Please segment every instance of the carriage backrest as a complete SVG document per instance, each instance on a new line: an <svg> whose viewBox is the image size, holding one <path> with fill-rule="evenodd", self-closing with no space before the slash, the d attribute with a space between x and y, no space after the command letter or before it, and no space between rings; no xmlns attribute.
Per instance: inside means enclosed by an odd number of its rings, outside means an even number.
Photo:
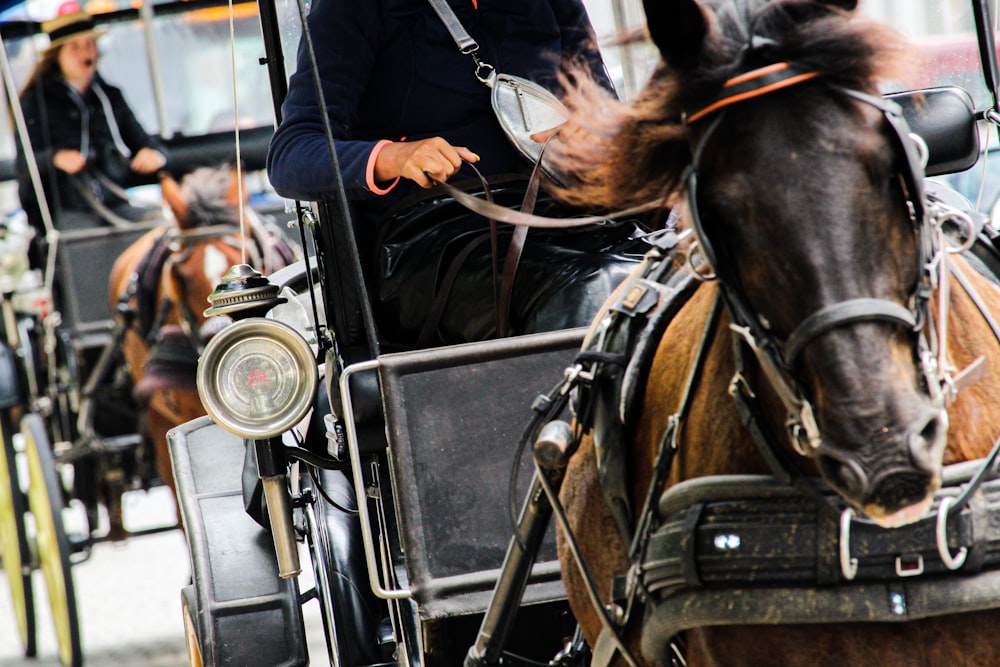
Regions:
<svg viewBox="0 0 1000 667"><path fill-rule="evenodd" d="M527 408L539 394L547 393L572 361L583 339L583 328L463 345L379 356L376 371L382 390L387 432L390 436L388 455L394 501L387 511L394 512L410 587L423 618L440 618L483 611L498 574L511 533L510 504L522 498L531 476L531 447L522 453L516 448L529 413ZM549 534L526 597L534 602L558 599L564 596L555 560L554 537ZM512 499L507 493L516 454L521 454L519 485ZM354 419L347 419L348 432L357 432Z"/></svg>
<svg viewBox="0 0 1000 667"><path fill-rule="evenodd" d="M159 221L138 223L128 227L97 227L60 233L56 255L57 273L57 306L60 312L63 327L76 333L110 333L115 315L108 307L110 297L106 276L110 275L112 266L120 255L137 240L152 229L161 226L164 222Z"/></svg>

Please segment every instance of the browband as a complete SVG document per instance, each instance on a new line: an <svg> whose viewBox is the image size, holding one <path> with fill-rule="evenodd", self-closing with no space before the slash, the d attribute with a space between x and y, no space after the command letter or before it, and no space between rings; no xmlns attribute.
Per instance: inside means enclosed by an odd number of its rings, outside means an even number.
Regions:
<svg viewBox="0 0 1000 667"><path fill-rule="evenodd" d="M787 62L781 62L744 73L728 80L724 85L718 96L711 102L697 111L687 115L685 122L690 124L724 107L778 90L792 86L819 76L819 71L809 71Z"/></svg>

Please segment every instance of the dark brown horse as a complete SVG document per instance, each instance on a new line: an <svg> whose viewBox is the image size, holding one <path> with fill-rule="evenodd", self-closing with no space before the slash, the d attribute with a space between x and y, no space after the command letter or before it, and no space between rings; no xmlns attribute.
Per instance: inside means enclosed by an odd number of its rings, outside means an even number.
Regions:
<svg viewBox="0 0 1000 667"><path fill-rule="evenodd" d="M953 272L966 276L987 311L1000 315L1000 292L956 256L947 256L926 208L912 144L878 96L877 83L907 51L896 33L857 14L854 0L737 0L730 2L646 0L647 27L664 60L635 104L627 107L594 98L587 87L577 92L591 102L577 105L577 123L592 136L586 143L567 138L559 166L580 177L564 195L582 205L621 208L676 194L685 205L683 218L694 230L706 280L665 328L630 424L625 454L632 531L653 479L653 464L669 432L677 444L666 484L720 474L775 474L728 389L759 404L758 426L796 475L821 478L855 514L888 528L909 525L929 512L945 464L985 457L1000 432L1000 353L996 335ZM900 622L853 623L853 617L789 626L777 607L769 620L729 620L686 631L688 666L983 666L1000 662L999 612L981 611ZM630 568L620 522L604 500L593 439L587 437L571 461L560 495L605 605L614 578ZM560 555L571 604L592 646L599 641L602 624L561 534ZM642 637L643 612L633 609L623 633L639 661L666 662L668 637ZM982 370L974 382L952 382L968 367ZM936 289L950 279L950 292ZM709 319L718 302L720 317Z"/></svg>
<svg viewBox="0 0 1000 667"><path fill-rule="evenodd" d="M121 346L144 415L144 434L154 451L160 476L173 490L173 478L165 435L169 429L205 414L194 383L198 353L214 331L206 327L205 309L209 306L208 298L228 269L237 264L249 264L266 275L295 259L285 242L246 205L247 191L238 187L235 169L202 167L185 176L180 184L167 175L160 179L164 198L172 213L176 225L153 230L131 245L117 260L108 279L113 310L124 295L136 317ZM212 318L212 324L224 323L225 318ZM243 226L239 212L243 206Z"/></svg>

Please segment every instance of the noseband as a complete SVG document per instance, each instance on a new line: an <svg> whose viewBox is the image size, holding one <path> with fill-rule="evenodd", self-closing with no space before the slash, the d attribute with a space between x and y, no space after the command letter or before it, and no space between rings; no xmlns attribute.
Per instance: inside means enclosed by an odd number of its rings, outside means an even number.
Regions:
<svg viewBox="0 0 1000 667"><path fill-rule="evenodd" d="M811 314L798 324L783 345L776 341L751 306L732 267L720 263L703 225L699 212L697 189L698 167L706 145L721 123L729 106L818 78L820 74L789 63L779 63L742 74L729 80L716 98L684 118L688 124L713 116L710 125L694 146L692 161L684 176L691 221L700 252L716 277L732 320L732 328L737 338L737 373L729 392L739 400L743 393L752 393L743 372L742 343L752 351L788 411L786 425L794 447L801 455L825 449L811 406L791 374L791 370L804 349L819 336L834 329L860 322L886 322L899 325L915 336L916 358L921 367L928 393L943 411L944 407L936 355L939 345L929 313L929 300L938 280L936 258L941 242L925 206L923 183L923 155L897 104L859 91L838 87L833 90L878 110L890 128L895 147L907 162L898 177L916 238L921 279L914 292L911 306L880 298L854 298L828 305Z"/></svg>

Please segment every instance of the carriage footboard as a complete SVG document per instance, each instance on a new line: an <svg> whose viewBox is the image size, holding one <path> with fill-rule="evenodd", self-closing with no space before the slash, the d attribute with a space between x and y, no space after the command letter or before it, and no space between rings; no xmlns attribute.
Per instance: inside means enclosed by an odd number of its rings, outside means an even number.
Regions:
<svg viewBox="0 0 1000 667"><path fill-rule="evenodd" d="M205 665L285 666L308 665L308 659L303 622L296 579L282 580L278 575L272 539L244 510L240 479L245 451L244 442L223 430L205 416L172 430L168 436L182 517L192 561L193 591L185 591L187 605L194 605L191 614Z"/></svg>

